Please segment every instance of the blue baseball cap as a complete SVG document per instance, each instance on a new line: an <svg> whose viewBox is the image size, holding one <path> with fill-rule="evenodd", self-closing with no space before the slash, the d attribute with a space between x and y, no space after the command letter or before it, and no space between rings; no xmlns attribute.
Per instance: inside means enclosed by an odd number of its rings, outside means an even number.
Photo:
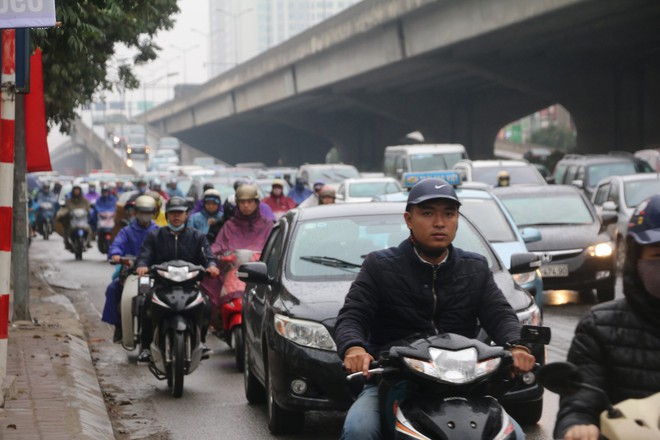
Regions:
<svg viewBox="0 0 660 440"><path fill-rule="evenodd" d="M444 179L436 178L429 178L422 180L413 186L409 193L407 203L408 204L416 205L427 201L440 199L451 200L460 206L461 204L456 194L454 187Z"/></svg>
<svg viewBox="0 0 660 440"><path fill-rule="evenodd" d="M642 245L654 244L660 242L660 193L644 200L638 205L629 222L627 235L632 238L638 243Z"/></svg>

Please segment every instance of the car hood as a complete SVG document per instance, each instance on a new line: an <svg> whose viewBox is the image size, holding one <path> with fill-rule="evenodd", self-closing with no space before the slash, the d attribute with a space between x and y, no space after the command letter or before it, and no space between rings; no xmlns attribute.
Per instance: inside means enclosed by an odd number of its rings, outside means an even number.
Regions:
<svg viewBox="0 0 660 440"><path fill-rule="evenodd" d="M339 310L343 307L345 297L353 281L302 282L286 280L284 286L286 293L280 297L281 303L291 317L322 322L328 329L333 330ZM533 303L530 294L516 284L508 273L503 271L498 271L493 273L495 281L514 310L518 312L528 308Z"/></svg>
<svg viewBox="0 0 660 440"><path fill-rule="evenodd" d="M547 226L536 226L541 233L542 240L527 244L529 251L548 251L584 248L594 244L600 228L599 224L590 224L586 225L569 225Z"/></svg>

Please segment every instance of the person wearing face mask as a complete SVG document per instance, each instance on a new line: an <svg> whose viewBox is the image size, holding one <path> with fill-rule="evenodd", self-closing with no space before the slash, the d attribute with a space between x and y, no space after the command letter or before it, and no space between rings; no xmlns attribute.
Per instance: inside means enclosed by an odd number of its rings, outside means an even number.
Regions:
<svg viewBox="0 0 660 440"><path fill-rule="evenodd" d="M188 226L201 232L207 235L207 239L210 243L214 241L219 229L219 227L222 223L223 213L220 209L221 197L220 193L214 189L207 189L204 193L202 199L203 203L203 207L202 211L192 214L189 219Z"/></svg>
<svg viewBox="0 0 660 440"><path fill-rule="evenodd" d="M660 392L660 193L641 202L630 219L626 239L626 257L623 270L623 298L603 303L593 307L578 323L572 343L566 359L577 366L585 383L603 389L612 405L630 398L642 398ZM574 440L597 440L600 434L599 427L600 414L605 408L605 399L599 394L581 387L575 394L561 398L553 437Z"/></svg>
<svg viewBox="0 0 660 440"><path fill-rule="evenodd" d="M305 178L301 177L297 177L295 180L295 185L291 189L287 195L298 205L308 198L313 194L313 191L307 187L307 182Z"/></svg>
<svg viewBox="0 0 660 440"><path fill-rule="evenodd" d="M272 184L270 196L264 198L262 202L271 208L277 220L285 213L291 209L295 208L296 204L294 200L283 193L285 182L280 179L275 179Z"/></svg>
<svg viewBox="0 0 660 440"><path fill-rule="evenodd" d="M215 259L205 235L201 232L187 227L188 213L188 206L183 198L176 196L170 199L166 205L166 212L167 226L151 231L145 238L136 261L136 273L140 276L146 275L152 265L158 264L173 260L181 260L204 267L211 277L216 278L219 274ZM151 293L145 300L144 312L141 318L142 325L141 344L142 349L138 357L138 362L151 362L150 345L153 339L151 320L148 310L151 303ZM206 336L210 314L210 302L205 298L206 310L206 322L201 324L202 331L200 338L203 345L203 358L208 358L210 351L206 346Z"/></svg>
<svg viewBox="0 0 660 440"><path fill-rule="evenodd" d="M108 252L109 258L113 263L118 264L122 256L132 255L137 256L144 240L149 232L158 228L153 218L157 208L156 203L153 198L143 194L135 199L135 216L129 225L120 230L110 246ZM122 336L121 329L120 308L121 294L123 287L123 280L118 277L120 266L117 265L112 281L106 289L106 300L102 316L103 321L115 326L113 342L119 342Z"/></svg>

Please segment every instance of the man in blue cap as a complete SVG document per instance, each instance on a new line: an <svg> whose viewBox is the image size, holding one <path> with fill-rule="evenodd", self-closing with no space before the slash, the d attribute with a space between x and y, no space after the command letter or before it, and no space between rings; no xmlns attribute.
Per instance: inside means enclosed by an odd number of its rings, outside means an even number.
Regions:
<svg viewBox="0 0 660 440"><path fill-rule="evenodd" d="M370 364L382 349L395 341L417 334L456 333L472 339L478 333L478 322L497 344L510 347L516 372L529 372L534 365L535 359L526 346L519 344L521 326L514 311L494 281L486 259L481 255L461 250L452 245L458 226L460 202L452 185L441 179L425 179L416 184L409 193L404 219L411 235L398 246L373 252L366 257L359 273L350 288L335 325L335 339L339 355L349 373L362 372L366 375ZM342 434L342 439L382 439L377 384L368 383L348 412ZM525 438L520 427L515 426L519 438Z"/></svg>
<svg viewBox="0 0 660 440"><path fill-rule="evenodd" d="M638 205L629 222L626 240L626 257L623 270L623 298L603 303L593 307L579 322L566 359L577 366L585 383L605 391L610 402L614 404L630 398L642 398L660 392L660 194L643 201ZM575 440L598 440L600 432L599 427L600 414L606 407L607 402L604 396L587 389L579 389L575 394L561 398L553 437Z"/></svg>

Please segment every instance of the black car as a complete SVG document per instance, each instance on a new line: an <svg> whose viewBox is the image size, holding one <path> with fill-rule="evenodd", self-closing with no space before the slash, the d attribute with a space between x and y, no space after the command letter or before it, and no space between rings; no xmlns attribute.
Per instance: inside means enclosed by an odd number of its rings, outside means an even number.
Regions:
<svg viewBox="0 0 660 440"><path fill-rule="evenodd" d="M275 226L263 250L260 262L248 263L239 267L239 276L247 283L243 301L244 351L245 360L244 377L246 397L251 404L266 400L268 405L268 423L272 434L302 429L305 410L346 410L353 401L354 395L347 382L333 338L335 321L351 283L356 276L367 253L397 245L410 234L402 217L406 203L369 203L365 204L342 204L293 210L284 215ZM540 325L542 315L530 294L518 286L479 231L462 216L454 244L458 247L484 255L488 260L496 281L523 323ZM520 423L536 423L541 415L543 389L532 380L530 385L524 385L521 379L512 392L502 398ZM525 262L512 265L512 272L530 272L530 261L539 260L532 254L519 254ZM535 354L540 362L544 362L544 352L541 348Z"/></svg>
<svg viewBox="0 0 660 440"><path fill-rule="evenodd" d="M496 188L492 191L501 199L519 228L536 227L541 233L541 240L527 244L528 250L542 257L541 271L545 290L575 290L588 293L595 288L599 302L614 299L616 277L614 267L614 246L605 230L606 226L616 222L616 214L604 212L601 219L591 203L577 187L570 185L555 185L547 187L538 187L528 186Z"/></svg>

